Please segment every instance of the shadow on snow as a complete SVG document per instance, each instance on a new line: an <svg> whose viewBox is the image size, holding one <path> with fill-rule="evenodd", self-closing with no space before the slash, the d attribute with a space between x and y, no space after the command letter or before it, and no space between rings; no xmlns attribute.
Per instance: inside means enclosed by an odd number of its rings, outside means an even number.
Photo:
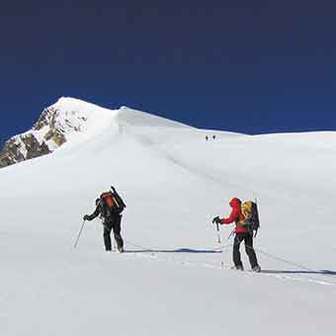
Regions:
<svg viewBox="0 0 336 336"><path fill-rule="evenodd" d="M148 249L128 250L124 252L129 253L193 253L198 254L196 253L203 254L218 254L222 252L217 250L197 249L181 248L179 249L174 249L170 250L166 249Z"/></svg>
<svg viewBox="0 0 336 336"><path fill-rule="evenodd" d="M204 249L198 249L182 248L177 249L142 249L128 250L124 253L182 253L203 254L219 254L223 252L218 250ZM336 276L336 271L328 270L281 270L263 269L261 273L270 274L312 274L332 276Z"/></svg>
<svg viewBox="0 0 336 336"><path fill-rule="evenodd" d="M262 270L262 273L273 274L310 274L329 275L336 275L336 271L326 270L315 270L317 271L311 270Z"/></svg>

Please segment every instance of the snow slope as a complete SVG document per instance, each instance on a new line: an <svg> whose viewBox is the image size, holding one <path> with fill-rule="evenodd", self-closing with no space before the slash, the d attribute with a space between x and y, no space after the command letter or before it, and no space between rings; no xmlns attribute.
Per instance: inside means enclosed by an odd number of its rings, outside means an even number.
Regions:
<svg viewBox="0 0 336 336"><path fill-rule="evenodd" d="M92 120L78 138L74 137L54 153L0 170L2 216L0 231L1 274L0 299L0 335L88 335L104 333L123 335L244 335L335 335L334 304L336 298L335 233L333 202L335 198L336 132L250 136L221 132L200 130L126 108L111 111L72 99L62 99L62 108L71 111L75 102L77 112L84 113ZM260 263L265 273L257 274L230 271L232 240L226 240L233 227L221 227L223 243L219 249L215 229L210 223L212 217L229 213L228 202L233 195L246 199L258 197L261 212L262 228L255 242ZM99 220L87 223L77 249L72 248L84 214L93 211L96 195L114 184L125 199L128 206L123 218L123 234L126 240L127 254L108 254L103 251L102 230ZM205 141L204 136L217 134L216 140ZM242 247L242 256L247 269L248 263Z"/></svg>

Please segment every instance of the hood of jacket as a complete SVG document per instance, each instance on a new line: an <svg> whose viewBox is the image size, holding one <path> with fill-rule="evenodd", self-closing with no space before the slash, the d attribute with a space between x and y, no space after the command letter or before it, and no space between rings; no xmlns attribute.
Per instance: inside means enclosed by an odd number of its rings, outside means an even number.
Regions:
<svg viewBox="0 0 336 336"><path fill-rule="evenodd" d="M229 205L233 208L240 208L241 204L241 200L238 198L233 198L229 203Z"/></svg>

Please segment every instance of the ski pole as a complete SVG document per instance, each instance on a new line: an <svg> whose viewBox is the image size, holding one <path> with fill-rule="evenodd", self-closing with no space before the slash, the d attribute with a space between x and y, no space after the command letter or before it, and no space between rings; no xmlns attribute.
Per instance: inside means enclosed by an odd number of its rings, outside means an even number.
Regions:
<svg viewBox="0 0 336 336"><path fill-rule="evenodd" d="M231 240L230 239L235 233L235 228L234 231L233 229L227 238L227 240Z"/></svg>
<svg viewBox="0 0 336 336"><path fill-rule="evenodd" d="M85 220L83 220L83 223L77 237L76 241L74 245L74 248L78 247L77 246L81 235L85 224Z"/></svg>
<svg viewBox="0 0 336 336"><path fill-rule="evenodd" d="M221 242L220 231L219 227L219 223L216 223L217 233L217 240L220 245Z"/></svg>
<svg viewBox="0 0 336 336"><path fill-rule="evenodd" d="M221 244L221 240L220 233L219 223L217 221L216 225L217 233L217 241L219 245ZM222 256L220 263L220 267L223 268L224 266L224 249L222 249L223 258Z"/></svg>

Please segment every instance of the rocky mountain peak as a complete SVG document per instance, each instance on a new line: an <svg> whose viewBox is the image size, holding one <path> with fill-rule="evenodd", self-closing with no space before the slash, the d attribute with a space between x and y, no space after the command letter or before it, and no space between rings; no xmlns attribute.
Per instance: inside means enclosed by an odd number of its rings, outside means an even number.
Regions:
<svg viewBox="0 0 336 336"><path fill-rule="evenodd" d="M13 137L6 141L3 148L0 153L0 168L7 166L26 160L48 154L52 152L67 142L67 136L76 132L81 132L85 130L85 124L87 120L87 116L83 110L74 108L74 104L77 100L70 98L60 98L57 103L43 110L37 121L33 126L31 130Z"/></svg>

